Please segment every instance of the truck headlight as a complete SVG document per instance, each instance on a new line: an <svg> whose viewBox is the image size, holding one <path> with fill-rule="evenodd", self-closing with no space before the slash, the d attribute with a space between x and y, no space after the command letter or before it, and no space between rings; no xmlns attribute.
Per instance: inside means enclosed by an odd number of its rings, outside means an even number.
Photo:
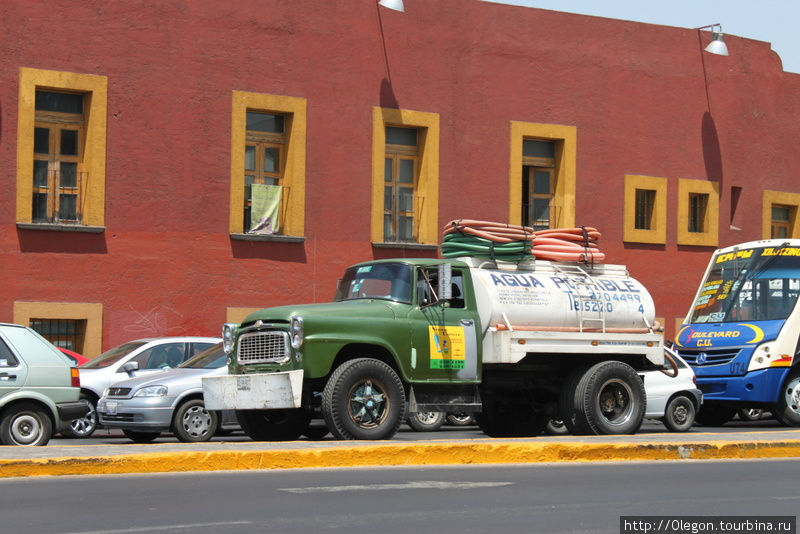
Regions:
<svg viewBox="0 0 800 534"><path fill-rule="evenodd" d="M225 323L222 328L222 332L221 336L223 341L223 349L226 354L230 354L232 352L234 343L234 332L237 325L233 323Z"/></svg>
<svg viewBox="0 0 800 534"><path fill-rule="evenodd" d="M155 385L142 388L133 395L135 397L163 397L167 395L168 387L161 385Z"/></svg>
<svg viewBox="0 0 800 534"><path fill-rule="evenodd" d="M294 316L291 318L290 333L291 344L294 349L300 349L303 343L303 318L299 316Z"/></svg>

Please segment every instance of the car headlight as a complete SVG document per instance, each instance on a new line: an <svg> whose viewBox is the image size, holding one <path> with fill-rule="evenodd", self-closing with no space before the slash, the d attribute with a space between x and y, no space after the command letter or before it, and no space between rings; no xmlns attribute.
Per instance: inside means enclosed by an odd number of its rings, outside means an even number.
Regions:
<svg viewBox="0 0 800 534"><path fill-rule="evenodd" d="M300 349L303 343L303 326L304 322L302 316L294 316L291 318L290 333L291 344L294 349Z"/></svg>
<svg viewBox="0 0 800 534"><path fill-rule="evenodd" d="M160 385L156 385L154 386L148 386L143 388L136 392L133 396L136 397L163 397L167 395L168 389L166 386Z"/></svg>
<svg viewBox="0 0 800 534"><path fill-rule="evenodd" d="M234 343L234 332L237 325L233 323L225 323L222 328L223 349L226 354L230 354L232 352Z"/></svg>

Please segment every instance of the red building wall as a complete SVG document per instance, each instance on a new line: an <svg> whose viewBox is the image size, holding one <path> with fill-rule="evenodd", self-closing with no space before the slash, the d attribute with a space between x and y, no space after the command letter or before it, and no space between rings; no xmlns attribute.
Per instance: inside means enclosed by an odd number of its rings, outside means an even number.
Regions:
<svg viewBox="0 0 800 534"><path fill-rule="evenodd" d="M796 174L800 153L794 148L800 122L800 76L783 72L779 58L766 43L726 35L730 57L702 54L697 31L465 0L406 0L405 14L378 8L373 0L308 1L246 0L224 3L208 0L164 2L50 1L36 3L14 0L0 4L0 228L0 321L11 321L15 301L103 303L103 350L136 337L177 334L216 335L229 307L260 307L293 302L328 301L343 266L375 257L433 253L372 248L370 240L372 109L378 105L440 114L439 224L461 217L506 221L508 217L509 122L515 120L577 127L577 223L599 227L608 261L625 264L652 292L670 336L674 318L685 314L712 248L676 245L677 179L710 179L720 182L719 246L761 238L762 190L800 192ZM15 221L18 84L20 67L104 75L108 78L105 232L94 234L19 229ZM236 90L300 97L308 102L305 238L304 243L242 242L229 237L231 93ZM668 178L668 234L664 246L623 243L623 186L626 173ZM735 219L731 219L730 187L743 188Z"/></svg>

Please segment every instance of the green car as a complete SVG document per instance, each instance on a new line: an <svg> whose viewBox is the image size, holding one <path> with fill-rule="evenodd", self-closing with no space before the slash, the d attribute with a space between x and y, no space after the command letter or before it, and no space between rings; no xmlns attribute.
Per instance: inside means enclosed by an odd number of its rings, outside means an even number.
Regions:
<svg viewBox="0 0 800 534"><path fill-rule="evenodd" d="M0 323L0 445L46 445L53 434L68 426L70 421L84 415L87 408L85 403L79 401L80 385L78 370L64 354L33 330L24 326Z"/></svg>

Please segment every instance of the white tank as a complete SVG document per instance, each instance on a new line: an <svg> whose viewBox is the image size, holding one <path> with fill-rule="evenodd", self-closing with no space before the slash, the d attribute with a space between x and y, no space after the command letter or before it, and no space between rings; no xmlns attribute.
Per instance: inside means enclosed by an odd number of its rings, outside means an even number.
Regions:
<svg viewBox="0 0 800 534"><path fill-rule="evenodd" d="M516 266L512 264L500 269L471 266L478 307L483 327L501 325L515 327L553 327L559 329L592 329L613 329L646 328L654 323L655 309L652 298L644 286L628 274L623 265L599 265L592 269L579 269L573 264L564 265L550 262L536 261Z"/></svg>

